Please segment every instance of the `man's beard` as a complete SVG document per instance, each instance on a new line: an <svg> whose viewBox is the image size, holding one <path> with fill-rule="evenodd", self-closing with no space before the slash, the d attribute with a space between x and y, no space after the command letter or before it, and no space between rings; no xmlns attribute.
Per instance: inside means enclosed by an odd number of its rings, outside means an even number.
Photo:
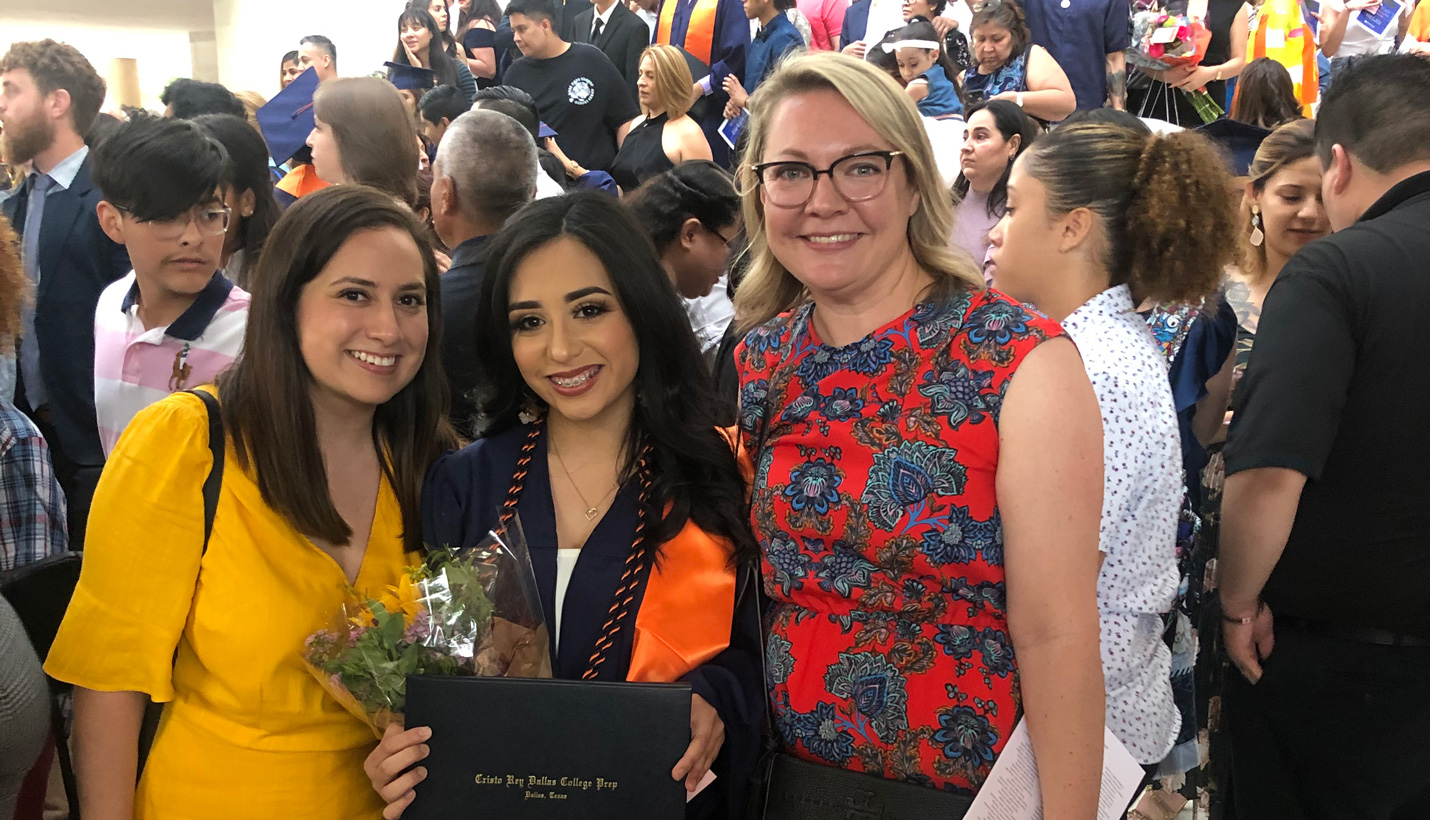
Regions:
<svg viewBox="0 0 1430 820"><path fill-rule="evenodd" d="M49 148L55 138L55 127L53 123L41 116L37 116L30 122L9 122L0 136L0 155L8 164L17 165L33 160L35 156Z"/></svg>

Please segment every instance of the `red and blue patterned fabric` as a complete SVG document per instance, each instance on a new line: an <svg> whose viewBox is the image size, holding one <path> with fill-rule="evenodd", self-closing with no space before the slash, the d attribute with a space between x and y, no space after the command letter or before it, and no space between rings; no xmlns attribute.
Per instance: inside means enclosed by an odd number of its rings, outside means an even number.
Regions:
<svg viewBox="0 0 1430 820"><path fill-rule="evenodd" d="M1002 531L994 488L999 448L998 421L1004 395L1023 357L1044 339L1062 334L1057 324L989 290L920 305L854 344L838 348L821 343L810 320L814 306L806 305L751 332L737 349L743 442L757 460L751 521L761 545L765 591L772 601L766 658L773 722L785 751L804 759L967 794L977 792L1014 726L1021 704L1016 666L1008 633Z"/></svg>

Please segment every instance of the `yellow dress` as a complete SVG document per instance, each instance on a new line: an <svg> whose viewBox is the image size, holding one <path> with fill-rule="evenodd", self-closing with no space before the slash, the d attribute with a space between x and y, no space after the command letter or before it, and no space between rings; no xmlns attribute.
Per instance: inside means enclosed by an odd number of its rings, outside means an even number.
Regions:
<svg viewBox="0 0 1430 820"><path fill-rule="evenodd" d="M201 488L211 465L206 410L198 397L179 392L144 410L130 424L107 463L94 498L81 578L44 668L52 677L98 691L141 691L167 705L135 797L135 820L207 820L291 818L345 820L379 818L383 807L361 766L376 742L370 729L329 697L300 661L305 638L328 623L345 599L345 578L339 566L263 501L254 478L241 469L229 441L222 488L209 547L202 559L203 507ZM404 566L416 558L403 553L401 513L396 497L383 479L370 538L355 587L374 596L397 581Z"/></svg>

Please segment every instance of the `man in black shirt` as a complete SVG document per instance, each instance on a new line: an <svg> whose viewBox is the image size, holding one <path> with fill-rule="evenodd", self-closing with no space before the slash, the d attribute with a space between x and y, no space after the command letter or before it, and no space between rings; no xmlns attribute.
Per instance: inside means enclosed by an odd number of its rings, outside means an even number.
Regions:
<svg viewBox="0 0 1430 820"><path fill-rule="evenodd" d="M536 146L530 133L515 119L495 111L473 110L458 116L445 131L434 162L431 194L433 226L443 242L452 248L452 265L440 279L443 314L442 359L452 392L450 419L465 437L475 438L474 423L482 381L476 357L476 329L487 239L535 195L538 170Z"/></svg>
<svg viewBox="0 0 1430 820"><path fill-rule="evenodd" d="M1430 512L1430 337L1422 329L1430 298L1430 62L1411 56L1368 57L1339 72L1320 109L1315 131L1326 209L1336 234L1307 246L1289 261L1269 292L1225 452L1227 474L1221 530L1220 588L1226 649L1242 676L1231 675L1224 702L1233 755L1232 797L1238 818L1419 818L1430 812Z"/></svg>
<svg viewBox="0 0 1430 820"><path fill-rule="evenodd" d="M591 45L566 43L553 27L555 12L551 0L513 0L506 9L516 44L524 56L510 66L503 82L526 91L535 99L542 120L558 133L555 141L566 156L585 169L608 170L623 139L640 112L625 79L602 51Z"/></svg>

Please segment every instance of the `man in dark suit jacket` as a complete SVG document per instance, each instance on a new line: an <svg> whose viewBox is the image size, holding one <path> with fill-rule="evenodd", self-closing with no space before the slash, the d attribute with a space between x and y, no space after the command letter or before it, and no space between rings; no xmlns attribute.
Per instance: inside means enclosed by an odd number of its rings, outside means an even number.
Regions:
<svg viewBox="0 0 1430 820"><path fill-rule="evenodd" d="M538 173L537 150L530 132L514 118L496 111L476 109L456 117L443 135L432 170L431 210L434 227L444 244L452 248L450 269L440 278L443 319L442 360L453 393L449 418L464 436L474 437L478 398L483 382L477 359L478 308L483 280L487 238L501 228L509 217L534 198Z"/></svg>
<svg viewBox="0 0 1430 820"><path fill-rule="evenodd" d="M130 272L127 250L108 239L99 226L95 208L102 196L92 183L90 161L83 137L96 117L106 91L105 82L74 47L49 41L16 43L0 61L0 81L7 91L0 99L0 122L4 127L5 154L14 162L32 161L34 170L17 194L3 204L4 214L20 237L25 271L37 286L34 307L24 309L15 404L34 419L50 445L55 469L68 501L71 549L81 549L90 500L104 461L94 407L94 315L99 296L107 285Z"/></svg>
<svg viewBox="0 0 1430 820"><path fill-rule="evenodd" d="M620 0L604 0L574 16L573 42L590 43L605 53L625 78L637 100L636 84L639 76L639 64L642 53L650 45L651 32L647 24ZM595 34L595 25L599 18L601 22L600 32Z"/></svg>

